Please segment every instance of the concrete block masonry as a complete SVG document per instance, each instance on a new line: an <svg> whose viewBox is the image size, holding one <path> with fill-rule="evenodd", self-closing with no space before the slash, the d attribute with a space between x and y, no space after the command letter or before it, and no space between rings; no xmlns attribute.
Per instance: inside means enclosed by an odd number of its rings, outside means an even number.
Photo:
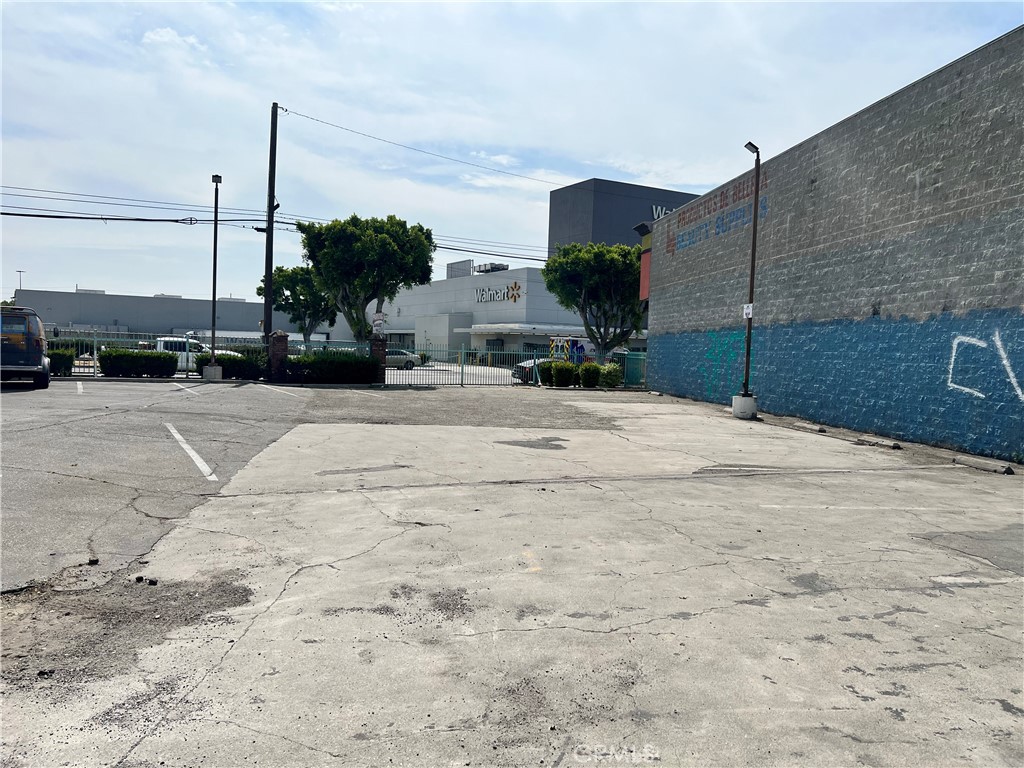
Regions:
<svg viewBox="0 0 1024 768"><path fill-rule="evenodd" d="M1024 130L1024 30L1023 26L762 164L751 386L763 411L1016 461L1024 461ZM648 383L659 391L727 404L740 390L743 362L742 306L746 300L753 214L752 171L654 223L650 295Z"/></svg>

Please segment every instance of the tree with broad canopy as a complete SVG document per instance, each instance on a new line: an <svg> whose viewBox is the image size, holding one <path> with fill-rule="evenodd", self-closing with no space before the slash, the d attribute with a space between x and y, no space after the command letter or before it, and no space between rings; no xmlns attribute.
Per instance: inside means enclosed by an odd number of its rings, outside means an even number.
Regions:
<svg viewBox="0 0 1024 768"><path fill-rule="evenodd" d="M376 313L382 313L385 301L393 301L400 289L430 283L433 253L436 249L431 230L417 223L411 226L392 214L385 218L361 218L354 214L344 221L336 219L328 223L296 222L296 227L301 234L305 258L309 263L318 281L333 299L352 331L355 341L368 341L372 335L372 326L367 317L367 305L376 301Z"/></svg>
<svg viewBox="0 0 1024 768"><path fill-rule="evenodd" d="M308 346L313 332L325 321L332 329L335 325L338 310L333 297L320 284L311 268L307 266L298 266L293 268L275 267L272 277L273 308L278 311L288 313L290 321L298 326L303 336L304 343ZM258 296L263 297L265 293L265 276L256 290Z"/></svg>
<svg viewBox="0 0 1024 768"><path fill-rule="evenodd" d="M543 268L542 274L547 290L555 296L559 305L571 311L577 312L581 318L588 338L594 344L597 354L602 357L614 348L623 344L634 334L641 330L648 302L640 299L640 246L571 243L558 246Z"/></svg>

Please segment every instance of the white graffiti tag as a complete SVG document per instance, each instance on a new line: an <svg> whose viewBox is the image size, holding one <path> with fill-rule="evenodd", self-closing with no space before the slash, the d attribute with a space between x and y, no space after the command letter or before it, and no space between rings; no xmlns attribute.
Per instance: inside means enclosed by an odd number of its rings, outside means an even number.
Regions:
<svg viewBox="0 0 1024 768"><path fill-rule="evenodd" d="M985 394L976 389L954 383L953 378L958 349L961 344L967 344L982 348L988 348L988 342L974 337L959 335L953 339L950 359L948 368L947 383L948 388L964 392L978 398L986 398ZM1011 366L998 330L993 333L992 339L997 353L1006 372L1009 380L1019 400L1024 401L1024 393Z"/></svg>

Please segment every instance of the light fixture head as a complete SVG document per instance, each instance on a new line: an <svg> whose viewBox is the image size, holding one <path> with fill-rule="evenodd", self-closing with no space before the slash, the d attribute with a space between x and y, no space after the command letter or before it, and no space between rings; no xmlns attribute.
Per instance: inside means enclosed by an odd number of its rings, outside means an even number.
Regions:
<svg viewBox="0 0 1024 768"><path fill-rule="evenodd" d="M216 184L222 183L222 179L221 175L215 174L212 177L212 182Z"/></svg>
<svg viewBox="0 0 1024 768"><path fill-rule="evenodd" d="M748 142L744 145L746 149L752 153L757 154L759 153L759 148L752 142Z"/></svg>

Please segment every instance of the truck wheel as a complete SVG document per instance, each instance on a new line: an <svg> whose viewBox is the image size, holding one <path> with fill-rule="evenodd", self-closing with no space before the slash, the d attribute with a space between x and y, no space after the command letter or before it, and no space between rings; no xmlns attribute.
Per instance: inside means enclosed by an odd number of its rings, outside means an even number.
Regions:
<svg viewBox="0 0 1024 768"><path fill-rule="evenodd" d="M35 388L40 389L47 389L50 384L50 375L48 372L44 374L38 374L34 376L33 380Z"/></svg>

